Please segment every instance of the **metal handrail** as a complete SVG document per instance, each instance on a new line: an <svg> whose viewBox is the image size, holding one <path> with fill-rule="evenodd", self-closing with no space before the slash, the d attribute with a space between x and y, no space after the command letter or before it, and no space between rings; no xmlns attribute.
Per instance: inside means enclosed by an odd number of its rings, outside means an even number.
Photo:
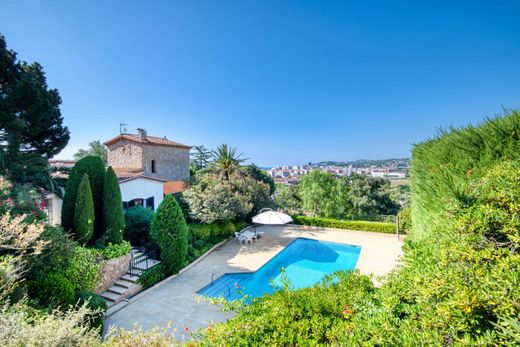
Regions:
<svg viewBox="0 0 520 347"><path fill-rule="evenodd" d="M218 275L217 273L213 272L211 275L211 284L213 287L214 283L214 277ZM231 288L227 283L223 282L221 283L223 284L227 287L228 291L228 296L232 295L231 294Z"/></svg>
<svg viewBox="0 0 520 347"><path fill-rule="evenodd" d="M141 271L137 269L137 264L142 263L144 260L146 267L145 265L145 269L149 269L148 264L148 260L149 260L152 253L145 253L147 254L143 254L136 257L134 257L133 253L131 256L128 273L132 276L138 276L140 273L137 272Z"/></svg>

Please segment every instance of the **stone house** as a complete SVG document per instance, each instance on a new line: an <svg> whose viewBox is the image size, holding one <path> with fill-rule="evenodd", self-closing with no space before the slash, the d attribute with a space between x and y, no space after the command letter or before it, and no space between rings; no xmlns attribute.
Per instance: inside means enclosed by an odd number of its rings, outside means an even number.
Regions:
<svg viewBox="0 0 520 347"><path fill-rule="evenodd" d="M108 150L107 157L107 165L112 167L118 176L125 210L135 205L141 205L155 209L162 201L164 194L171 194L182 190L184 183L189 177L189 152L191 147L170 140L165 137L148 136L146 130L139 128L137 134L131 134L123 133L105 142Z"/></svg>

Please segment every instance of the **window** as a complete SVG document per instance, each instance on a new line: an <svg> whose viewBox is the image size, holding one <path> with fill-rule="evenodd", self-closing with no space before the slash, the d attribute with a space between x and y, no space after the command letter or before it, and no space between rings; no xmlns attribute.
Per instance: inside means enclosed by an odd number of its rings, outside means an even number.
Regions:
<svg viewBox="0 0 520 347"><path fill-rule="evenodd" d="M151 163L151 171L152 173L156 173L156 164L155 160L152 160Z"/></svg>
<svg viewBox="0 0 520 347"><path fill-rule="evenodd" d="M154 198L153 196L146 199L146 207L152 209L150 210L154 210Z"/></svg>
<svg viewBox="0 0 520 347"><path fill-rule="evenodd" d="M129 207L129 202L125 201L123 201L123 207L125 214L128 209Z"/></svg>
<svg viewBox="0 0 520 347"><path fill-rule="evenodd" d="M134 206L143 206L144 204L144 203L143 199L139 198L135 199L134 199L128 202L128 207L130 208Z"/></svg>

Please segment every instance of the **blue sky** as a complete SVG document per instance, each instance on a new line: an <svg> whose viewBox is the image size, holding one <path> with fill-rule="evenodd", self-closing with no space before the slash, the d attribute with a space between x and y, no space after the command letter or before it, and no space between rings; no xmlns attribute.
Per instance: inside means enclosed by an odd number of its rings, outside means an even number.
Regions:
<svg viewBox="0 0 520 347"><path fill-rule="evenodd" d="M203 144L212 149L223 142L233 145L259 165L296 164L326 160L371 159L408 156L412 144L432 137L438 127L476 123L507 108L520 108L520 1L223 1L40 1L4 0L0 3L0 32L22 60L40 62L46 71L49 85L59 90L63 99L62 112L72 140L59 157L70 158L75 151L95 139L105 140L118 134L120 122L129 123L129 131L142 126L152 135L163 136L190 145Z"/></svg>

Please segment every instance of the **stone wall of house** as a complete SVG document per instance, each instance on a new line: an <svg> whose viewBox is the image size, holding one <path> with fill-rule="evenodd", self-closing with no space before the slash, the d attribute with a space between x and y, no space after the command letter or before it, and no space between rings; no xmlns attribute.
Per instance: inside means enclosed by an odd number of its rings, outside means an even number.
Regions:
<svg viewBox="0 0 520 347"><path fill-rule="evenodd" d="M100 269L100 278L95 290L96 294L100 294L104 292L110 287L122 276L128 271L129 267L130 256L129 254L120 257L108 260Z"/></svg>
<svg viewBox="0 0 520 347"><path fill-rule="evenodd" d="M143 149L144 174L147 176L157 178L168 181L174 181L185 180L189 178L189 149L184 149L172 147L154 146L145 145ZM156 173L152 173L152 160L155 160Z"/></svg>
<svg viewBox="0 0 520 347"><path fill-rule="evenodd" d="M108 166L117 167L121 167L137 169L141 169L143 166L143 147L133 142L127 141L119 141L108 147L107 160Z"/></svg>

